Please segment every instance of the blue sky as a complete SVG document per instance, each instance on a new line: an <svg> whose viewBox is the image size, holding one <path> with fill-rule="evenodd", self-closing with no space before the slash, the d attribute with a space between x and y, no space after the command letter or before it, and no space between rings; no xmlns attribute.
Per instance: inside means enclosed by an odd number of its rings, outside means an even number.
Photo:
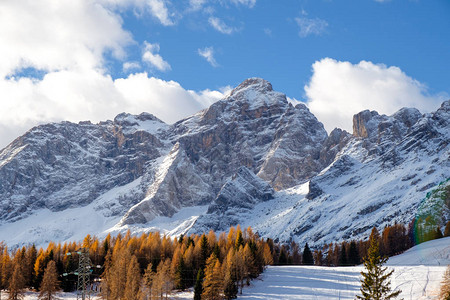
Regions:
<svg viewBox="0 0 450 300"><path fill-rule="evenodd" d="M425 112L434 110L450 95L450 2L446 0L392 0L388 1L362 0L347 1L327 0L279 1L257 0L192 0L188 1L140 0L124 0L36 1L19 0L0 3L0 86L2 110L0 114L0 148L36 124L64 120L76 121L87 120L98 121L112 118L120 112L138 113L147 111L170 123L204 108L225 95L227 91L249 77L261 77L270 81L275 89L285 93L291 99L305 102L329 131L337 126L351 131L351 116L363 109L374 109L382 113L391 114L403 106L414 106Z"/></svg>

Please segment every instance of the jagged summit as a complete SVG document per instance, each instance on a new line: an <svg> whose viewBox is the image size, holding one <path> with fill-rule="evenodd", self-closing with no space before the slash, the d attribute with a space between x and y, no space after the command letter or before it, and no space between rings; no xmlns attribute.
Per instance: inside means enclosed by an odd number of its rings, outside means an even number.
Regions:
<svg viewBox="0 0 450 300"><path fill-rule="evenodd" d="M235 88L231 91L230 96L233 96L246 89L251 89L256 90L262 93L265 93L273 91L273 89L271 83L264 79L255 77L256 78L249 78L245 80Z"/></svg>
<svg viewBox="0 0 450 300"><path fill-rule="evenodd" d="M223 101L232 102L240 102L248 104L248 109L253 110L258 109L262 107L267 107L275 105L289 105L285 94L279 92L273 91L271 83L263 79L259 78L251 78L244 80L241 84L231 91L230 95L226 97Z"/></svg>
<svg viewBox="0 0 450 300"><path fill-rule="evenodd" d="M135 124L139 121L143 122L148 121L154 121L165 124L164 123L164 122L152 114L146 112L142 112L142 113L138 115L134 115L129 113L124 112L117 115L114 119L114 123L122 125Z"/></svg>

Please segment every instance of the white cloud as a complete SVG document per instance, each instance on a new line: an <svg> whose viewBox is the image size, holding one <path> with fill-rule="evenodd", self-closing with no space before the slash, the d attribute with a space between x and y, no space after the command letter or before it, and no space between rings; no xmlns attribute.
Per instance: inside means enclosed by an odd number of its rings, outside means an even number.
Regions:
<svg viewBox="0 0 450 300"><path fill-rule="evenodd" d="M149 0L147 3L149 7L152 14L153 15L164 25L168 26L169 25L174 25L174 23L169 16L169 13L164 1L160 0Z"/></svg>
<svg viewBox="0 0 450 300"><path fill-rule="evenodd" d="M206 2L206 0L189 0L189 8L194 11L200 10L205 4Z"/></svg>
<svg viewBox="0 0 450 300"><path fill-rule="evenodd" d="M0 5L0 77L11 75L23 68L31 67L39 70L52 71L72 68L81 69L86 69L102 67L104 53L110 50L117 59L125 56L124 47L133 41L131 35L122 28L122 22L121 18L104 7L92 1L52 1L48 0L36 1L16 0L14 1L2 1Z"/></svg>
<svg viewBox="0 0 450 300"><path fill-rule="evenodd" d="M137 15L142 16L147 13L151 15L159 21L162 25L166 26L170 26L175 24L173 19L175 14L170 12L166 5L166 1L162 0L94 0L97 2L102 4L102 5L110 7L114 9L121 8L132 8Z"/></svg>
<svg viewBox="0 0 450 300"><path fill-rule="evenodd" d="M238 5L238 4L247 6L251 8L256 4L256 0L231 0L229 1L237 5Z"/></svg>
<svg viewBox="0 0 450 300"><path fill-rule="evenodd" d="M152 113L166 122L171 123L207 107L224 96L220 91L203 90L198 92L184 89L179 83L172 81L166 81L152 77L148 77L147 73L132 74L127 77L114 80L109 76L97 71L91 70L89 71L64 71L52 72L44 76L43 80L32 80L27 78L0 80L0 89L2 93L0 100L0 149L33 126L43 123L65 120L76 122L83 120L90 120L94 122L109 119L122 112L138 114L144 111Z"/></svg>
<svg viewBox="0 0 450 300"><path fill-rule="evenodd" d="M337 127L352 132L352 118L354 114L366 109L375 110L381 114L392 114L403 107L414 107L423 112L428 112L438 108L443 99L437 96L428 96L426 87L416 80L408 76L399 68L394 66L388 67L382 64L376 64L366 61L355 64L348 62L343 62L328 58L325 58L314 63L312 67L313 74L308 84L304 87L309 108L324 125L328 132Z"/></svg>
<svg viewBox="0 0 450 300"><path fill-rule="evenodd" d="M210 25L215 29L220 32L224 34L231 34L237 29L232 28L227 25L220 19L216 17L210 17L208 20Z"/></svg>
<svg viewBox="0 0 450 300"><path fill-rule="evenodd" d="M217 67L218 65L214 57L214 51L213 47L206 47L202 49L198 49L198 54L202 57L206 59L213 67Z"/></svg>
<svg viewBox="0 0 450 300"><path fill-rule="evenodd" d="M328 23L324 20L317 18L308 18L304 16L303 17L299 17L295 18L295 19L297 23L300 28L299 35L301 37L306 37L310 35L320 35L325 32L326 29L328 25ZM305 15L304 11L302 14Z"/></svg>
<svg viewBox="0 0 450 300"><path fill-rule="evenodd" d="M144 43L145 47L144 52L142 58L142 60L150 64L155 67L159 70L162 71L166 71L171 70L171 68L170 64L161 57L158 53L160 49L160 47L158 43L156 43L152 44L145 41Z"/></svg>
<svg viewBox="0 0 450 300"><path fill-rule="evenodd" d="M131 62L127 62L123 63L123 67L122 67L124 72L128 72L132 70L140 69L141 67L141 65L137 62L133 61Z"/></svg>

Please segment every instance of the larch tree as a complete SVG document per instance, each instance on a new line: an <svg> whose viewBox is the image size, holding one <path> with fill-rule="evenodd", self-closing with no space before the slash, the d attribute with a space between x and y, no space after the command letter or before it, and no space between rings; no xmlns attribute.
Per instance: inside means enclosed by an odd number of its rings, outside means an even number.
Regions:
<svg viewBox="0 0 450 300"><path fill-rule="evenodd" d="M152 263L148 263L147 267L143 276L143 290L142 292L143 296L147 296L144 298L151 300L152 298L152 287L153 281L155 277L155 272L153 271L153 267Z"/></svg>
<svg viewBox="0 0 450 300"><path fill-rule="evenodd" d="M232 248L228 253L225 261L223 265L224 281L224 295L226 300L235 299L237 296L238 290L237 279L237 275L235 257L235 252Z"/></svg>
<svg viewBox="0 0 450 300"><path fill-rule="evenodd" d="M48 263L43 276L43 279L40 286L40 290L39 299L46 300L48 300L57 299L55 295L58 291L59 290L58 275L55 261L53 260Z"/></svg>
<svg viewBox="0 0 450 300"><path fill-rule="evenodd" d="M202 299L217 300L221 299L221 295L223 288L223 278L221 268L221 264L217 258L213 253L208 259L206 264L205 273L205 278L203 284Z"/></svg>
<svg viewBox="0 0 450 300"><path fill-rule="evenodd" d="M13 268L12 276L9 282L9 286L8 290L9 294L9 300L16 300L23 299L24 295L25 285L25 279L22 273L23 271L20 265L19 264L15 264Z"/></svg>
<svg viewBox="0 0 450 300"><path fill-rule="evenodd" d="M139 266L137 259L135 255L132 255L131 259L128 265L127 270L126 282L125 286L124 297L125 300L139 300L140 298L140 293L139 295L140 288L141 278Z"/></svg>
<svg viewBox="0 0 450 300"><path fill-rule="evenodd" d="M357 299L374 300L384 300L396 298L401 292L402 290L392 291L390 285L390 277L395 270L387 271L387 267L383 267L387 260L387 257L381 257L379 249L379 234L375 227L373 229L369 241L370 244L367 255L364 259L364 266L366 270L361 272L362 277L361 282L361 295L357 295Z"/></svg>
<svg viewBox="0 0 450 300"><path fill-rule="evenodd" d="M450 264L447 268L442 281L438 300L450 300Z"/></svg>

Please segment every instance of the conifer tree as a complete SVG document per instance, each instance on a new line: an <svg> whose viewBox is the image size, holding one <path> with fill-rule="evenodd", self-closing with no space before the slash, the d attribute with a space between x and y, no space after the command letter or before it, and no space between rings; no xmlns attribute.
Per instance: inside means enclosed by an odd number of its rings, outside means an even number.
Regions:
<svg viewBox="0 0 450 300"><path fill-rule="evenodd" d="M59 289L58 279L58 275L55 260L54 262L53 260L48 263L43 276L43 279L40 286L40 290L39 299L46 300L58 299L54 296Z"/></svg>
<svg viewBox="0 0 450 300"><path fill-rule="evenodd" d="M205 273L205 277L203 283L202 299L214 300L217 300L221 298L222 287L223 283L222 279L221 264L217 258L213 253L208 259L206 264Z"/></svg>
<svg viewBox="0 0 450 300"><path fill-rule="evenodd" d="M381 257L379 249L379 234L375 227L373 229L369 241L370 244L367 255L364 259L364 266L367 272L360 272L364 279L361 279L361 286L360 290L362 295L357 295L357 299L376 300L385 300L397 297L401 292L401 290L391 291L390 282L390 277L394 271L394 270L387 272L387 268L382 266L387 262L387 257Z"/></svg>
<svg viewBox="0 0 450 300"><path fill-rule="evenodd" d="M273 263L273 256L269 246L266 242L263 247L263 259L264 265L272 265Z"/></svg>
<svg viewBox="0 0 450 300"><path fill-rule="evenodd" d="M235 249L238 250L242 246L244 246L244 241L242 233L243 232L240 229L237 231L237 235L235 243Z"/></svg>
<svg viewBox="0 0 450 300"><path fill-rule="evenodd" d="M231 248L227 255L226 260L224 263L224 272L225 276L224 283L224 293L225 299L229 300L230 299L235 299L237 296L238 290L236 270L235 251Z"/></svg>
<svg viewBox="0 0 450 300"><path fill-rule="evenodd" d="M180 255L179 260L174 273L175 285L176 288L181 290L185 290L187 286L186 284L187 282L187 275L188 271L187 271L183 256L184 255Z"/></svg>
<svg viewBox="0 0 450 300"><path fill-rule="evenodd" d="M341 248L339 256L339 266L346 266L348 264L347 259L347 255L346 250L345 243L342 243L341 246Z"/></svg>
<svg viewBox="0 0 450 300"><path fill-rule="evenodd" d="M204 276L204 272L202 268L200 268L197 274L197 276L194 288L194 300L201 300L201 296L203 291L203 284Z"/></svg>
<svg viewBox="0 0 450 300"><path fill-rule="evenodd" d="M152 298L152 287L153 281L155 277L155 272L153 271L153 267L151 263L147 265L147 267L143 276L143 288L144 288L143 292L143 296L148 296L145 298L151 300Z"/></svg>
<svg viewBox="0 0 450 300"><path fill-rule="evenodd" d="M306 243L304 248L302 260L304 265L313 265L314 263L314 261L312 253L308 245L308 243Z"/></svg>
<svg viewBox="0 0 450 300"><path fill-rule="evenodd" d="M438 300L450 300L450 264L447 268L442 281Z"/></svg>
<svg viewBox="0 0 450 300"><path fill-rule="evenodd" d="M13 268L12 276L9 282L9 289L8 287L9 295L9 300L18 300L24 298L25 280L22 274L22 270L20 265L19 264L15 264Z"/></svg>
<svg viewBox="0 0 450 300"><path fill-rule="evenodd" d="M11 277L13 270L11 259L9 255L7 247L5 247L3 251L1 263L1 267L2 271L0 281L0 289L7 288L9 284L9 281Z"/></svg>
<svg viewBox="0 0 450 300"><path fill-rule="evenodd" d="M280 253L278 257L278 264L281 265L286 265L288 261L288 257L286 256L288 256L285 249L284 245L282 245L280 251Z"/></svg>
<svg viewBox="0 0 450 300"><path fill-rule="evenodd" d="M353 239L350 243L349 249L348 252L348 263L351 265L357 265L360 263L360 259L359 254L356 243Z"/></svg>
<svg viewBox="0 0 450 300"><path fill-rule="evenodd" d="M200 267L203 268L205 267L206 261L209 256L209 247L207 238L205 234L204 233L201 237L200 243L201 255Z"/></svg>
<svg viewBox="0 0 450 300"><path fill-rule="evenodd" d="M35 281L34 272L34 267L37 257L37 251L35 245L33 244L27 251L26 258L27 262L26 263L26 271L25 269L26 275L25 274L26 280L26 285L28 286L32 286L34 281Z"/></svg>
<svg viewBox="0 0 450 300"><path fill-rule="evenodd" d="M141 279L139 265L137 259L135 255L132 255L132 256L127 268L126 282L125 286L124 297L125 300L138 300L140 297L139 292Z"/></svg>

